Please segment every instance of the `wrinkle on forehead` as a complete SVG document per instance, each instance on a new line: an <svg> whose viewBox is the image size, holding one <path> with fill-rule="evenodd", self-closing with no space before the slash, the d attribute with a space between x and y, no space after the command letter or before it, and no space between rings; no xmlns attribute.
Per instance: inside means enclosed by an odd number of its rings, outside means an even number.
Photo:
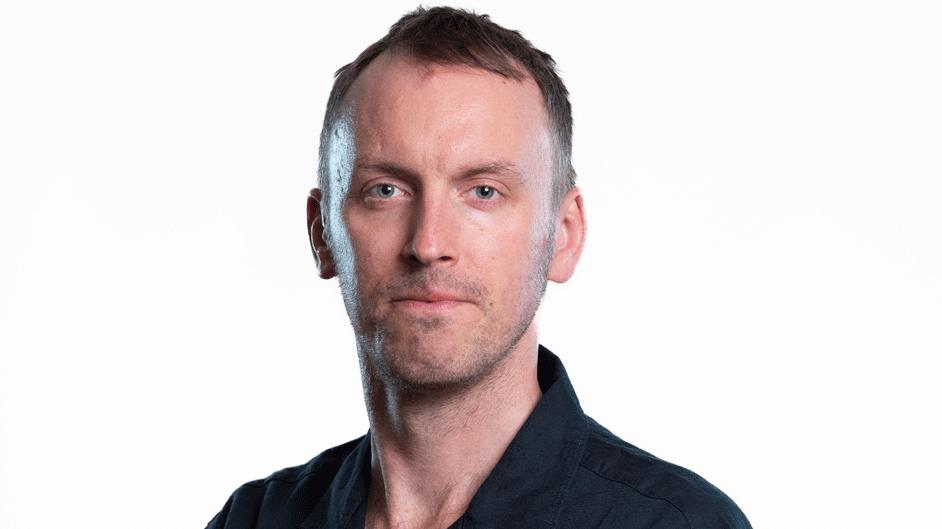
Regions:
<svg viewBox="0 0 942 529"><path fill-rule="evenodd" d="M357 156L398 161L402 165L420 165L453 174L459 165L480 164L490 161L512 162L527 174L552 172L555 147L541 93L533 79L513 80L485 70L464 65L421 64L400 55L383 54L370 64L349 92L357 100L355 116Z"/></svg>

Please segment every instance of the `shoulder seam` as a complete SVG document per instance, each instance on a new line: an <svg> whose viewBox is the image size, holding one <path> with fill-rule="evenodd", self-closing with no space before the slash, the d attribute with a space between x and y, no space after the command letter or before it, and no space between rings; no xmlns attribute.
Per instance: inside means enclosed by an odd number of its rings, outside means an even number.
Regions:
<svg viewBox="0 0 942 529"><path fill-rule="evenodd" d="M273 481L289 484L297 483L307 477L318 472L323 465L323 463L315 468L308 470L289 479L274 475L272 475L257 481L251 482L249 484L258 484L256 486L260 488L266 484Z"/></svg>
<svg viewBox="0 0 942 529"><path fill-rule="evenodd" d="M354 446L349 450L343 451L343 456L337 464L338 468L355 448L355 445L361 441L361 437L336 446L326 450L319 454L313 459L307 463L298 467L290 467L274 473L264 478L248 483L260 488L265 484L274 481L289 484L300 482L305 478L320 471L329 463L322 460L332 452L349 445ZM312 467L299 474L289 479L284 477L278 476L279 472L306 466Z"/></svg>
<svg viewBox="0 0 942 529"><path fill-rule="evenodd" d="M640 495L650 499L662 501L666 502L678 512L684 519L688 528L689 529L693 529L693 527L685 512L669 499L663 497L650 495L643 492L634 486L622 480L612 478L604 475L582 463L580 463L580 467L605 480L621 484L633 490Z"/></svg>

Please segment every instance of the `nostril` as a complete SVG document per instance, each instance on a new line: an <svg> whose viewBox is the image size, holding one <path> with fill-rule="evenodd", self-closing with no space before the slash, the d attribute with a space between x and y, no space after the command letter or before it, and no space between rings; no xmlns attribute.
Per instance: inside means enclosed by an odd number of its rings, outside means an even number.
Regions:
<svg viewBox="0 0 942 529"><path fill-rule="evenodd" d="M418 265L420 266L429 265L435 262L449 262L454 261L454 257L447 255L443 255L433 259L427 260L421 259L418 255L414 253L410 253L407 257L408 262L413 265Z"/></svg>
<svg viewBox="0 0 942 529"><path fill-rule="evenodd" d="M450 253L439 251L435 251L424 255L420 253L418 257L422 262L429 265L437 263L445 263L450 262L454 260L454 256Z"/></svg>

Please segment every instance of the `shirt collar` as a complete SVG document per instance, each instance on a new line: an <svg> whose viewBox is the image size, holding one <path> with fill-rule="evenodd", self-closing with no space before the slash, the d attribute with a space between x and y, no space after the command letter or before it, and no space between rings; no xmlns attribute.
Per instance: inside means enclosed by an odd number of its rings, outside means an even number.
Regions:
<svg viewBox="0 0 942 529"><path fill-rule="evenodd" d="M564 492L576 472L588 434L588 424L561 360L546 348L539 346L537 376L543 395L493 470L473 497L463 518L473 528L514 527L526 519L528 527L554 527ZM330 528L362 527L370 476L370 436L368 432L342 464L326 494L300 528L306 529L318 519L328 519Z"/></svg>
<svg viewBox="0 0 942 529"><path fill-rule="evenodd" d="M364 526L363 516L365 512L368 488L370 480L370 434L368 433L357 441L355 447L343 460L326 491L317 502L312 510L298 527L298 529L320 529L324 527L345 529Z"/></svg>
<svg viewBox="0 0 942 529"><path fill-rule="evenodd" d="M533 411L512 441L494 469L473 497L466 514L473 527L516 527L525 519L528 527L554 527L564 492L577 470L588 435L588 424L561 360L546 348L540 345L538 359L538 379L543 394Z"/></svg>

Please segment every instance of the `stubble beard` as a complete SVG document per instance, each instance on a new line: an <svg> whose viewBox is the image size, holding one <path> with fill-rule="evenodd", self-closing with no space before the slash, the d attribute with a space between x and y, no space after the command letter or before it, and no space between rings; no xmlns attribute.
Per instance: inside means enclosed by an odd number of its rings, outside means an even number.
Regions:
<svg viewBox="0 0 942 529"><path fill-rule="evenodd" d="M339 279L344 302L355 332L364 390L375 377L389 389L409 393L439 393L459 390L473 386L493 373L516 347L531 325L546 289L548 270L552 253L553 234L551 230L532 244L531 261L515 295L507 296L506 300L519 300L519 304L504 302L509 312L501 315L494 296L484 285L457 277L447 272L417 271L361 295L353 270L340 270ZM375 300L389 300L391 292L430 285L446 288L472 300L484 316L472 329L448 329L452 324L444 318L416 318L403 330L387 323ZM443 333L456 333L447 345L442 343Z"/></svg>

